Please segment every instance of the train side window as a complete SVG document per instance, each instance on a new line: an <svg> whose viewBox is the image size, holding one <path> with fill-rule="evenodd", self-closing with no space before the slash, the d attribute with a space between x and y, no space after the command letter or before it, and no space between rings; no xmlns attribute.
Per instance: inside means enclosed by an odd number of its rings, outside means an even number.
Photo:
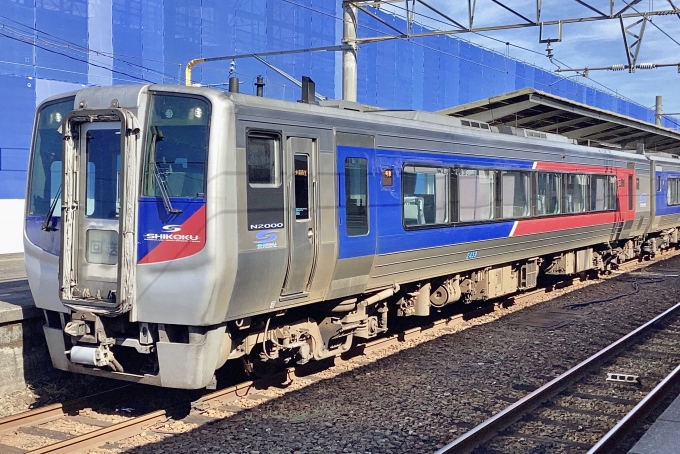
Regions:
<svg viewBox="0 0 680 454"><path fill-rule="evenodd" d="M612 176L594 175L591 178L591 185L590 189L591 195L591 207L590 211L603 211L616 209L616 178Z"/></svg>
<svg viewBox="0 0 680 454"><path fill-rule="evenodd" d="M667 178L667 205L680 205L680 178Z"/></svg>
<svg viewBox="0 0 680 454"><path fill-rule="evenodd" d="M530 195L531 197L531 180L529 172L507 171L501 172L501 183L502 189L501 193L502 207L502 218L507 219L526 217L531 214Z"/></svg>
<svg viewBox="0 0 680 454"><path fill-rule="evenodd" d="M247 161L247 169L248 181L251 187L278 187L280 183L279 144L278 137L259 135L249 135L246 149Z"/></svg>
<svg viewBox="0 0 680 454"><path fill-rule="evenodd" d="M448 224L449 220L449 169L408 165L403 168L402 176L403 192L403 222L405 227Z"/></svg>
<svg viewBox="0 0 680 454"><path fill-rule="evenodd" d="M661 178L662 177L658 176L656 178L656 191L659 192L661 191Z"/></svg>
<svg viewBox="0 0 680 454"><path fill-rule="evenodd" d="M617 191L616 177L610 176L608 179L608 185L607 200L608 198L607 209L609 210L613 210L617 209L617 195L618 189Z"/></svg>
<svg viewBox="0 0 680 454"><path fill-rule="evenodd" d="M365 235L369 232L368 215L368 196L367 173L367 160L364 158L347 158L345 161L345 192L346 214L346 231L348 236L358 236Z"/></svg>
<svg viewBox="0 0 680 454"><path fill-rule="evenodd" d="M563 207L563 213L581 213L587 211L588 175L565 174L563 177L565 181L564 187L565 189L565 193Z"/></svg>
<svg viewBox="0 0 680 454"><path fill-rule="evenodd" d="M543 215L557 214L561 213L561 188L561 175L556 173L537 173L537 187L536 214L540 216Z"/></svg>
<svg viewBox="0 0 680 454"><path fill-rule="evenodd" d="M457 177L459 199L458 203L459 207L458 220L462 222L479 221L490 220L494 218L495 206L495 172L490 170L459 169Z"/></svg>

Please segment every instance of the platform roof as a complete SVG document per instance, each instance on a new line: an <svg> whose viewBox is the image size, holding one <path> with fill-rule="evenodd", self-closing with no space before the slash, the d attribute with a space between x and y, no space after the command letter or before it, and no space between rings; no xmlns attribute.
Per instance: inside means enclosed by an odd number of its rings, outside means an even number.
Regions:
<svg viewBox="0 0 680 454"><path fill-rule="evenodd" d="M495 125L504 125L544 132L560 134L576 140L581 144L601 147L636 151L639 144L644 144L645 152L661 152L680 155L680 132L616 113L597 108L530 88L526 88L479 101L439 111L438 114L469 118Z"/></svg>

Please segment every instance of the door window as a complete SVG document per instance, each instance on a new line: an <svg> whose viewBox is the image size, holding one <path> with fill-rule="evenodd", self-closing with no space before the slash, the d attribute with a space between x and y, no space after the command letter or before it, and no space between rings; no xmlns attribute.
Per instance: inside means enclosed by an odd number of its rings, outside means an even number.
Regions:
<svg viewBox="0 0 680 454"><path fill-rule="evenodd" d="M120 201L119 192L120 156L121 142L119 129L92 129L87 132L87 139L86 152L87 156L86 179L86 216L101 219L115 219L119 217Z"/></svg>
<svg viewBox="0 0 680 454"><path fill-rule="evenodd" d="M346 213L346 231L348 236L355 236L366 235L369 229L368 224L368 214L367 205L368 201L367 186L367 160L364 158L347 158L345 161L345 191Z"/></svg>
<svg viewBox="0 0 680 454"><path fill-rule="evenodd" d="M294 157L294 173L295 209L295 220L309 220L309 160L309 156L305 154L296 154Z"/></svg>

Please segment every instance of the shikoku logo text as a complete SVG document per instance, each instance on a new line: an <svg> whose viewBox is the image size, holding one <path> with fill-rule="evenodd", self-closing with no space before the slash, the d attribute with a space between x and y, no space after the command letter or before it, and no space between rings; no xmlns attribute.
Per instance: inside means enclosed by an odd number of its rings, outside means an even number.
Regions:
<svg viewBox="0 0 680 454"><path fill-rule="evenodd" d="M200 242L200 236L196 234L182 234L176 233L181 231L181 225L168 225L162 226L162 231L167 233L148 233L144 235L144 241L157 241L186 242Z"/></svg>

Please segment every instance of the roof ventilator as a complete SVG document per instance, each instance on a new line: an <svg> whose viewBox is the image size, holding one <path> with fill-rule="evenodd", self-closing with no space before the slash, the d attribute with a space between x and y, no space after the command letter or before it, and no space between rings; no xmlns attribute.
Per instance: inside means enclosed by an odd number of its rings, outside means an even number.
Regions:
<svg viewBox="0 0 680 454"><path fill-rule="evenodd" d="M536 131L528 130L525 129L525 136L528 137L538 138L543 139L547 139L548 137L546 133Z"/></svg>
<svg viewBox="0 0 680 454"><path fill-rule="evenodd" d="M461 125L463 126L481 129L487 130L491 130L489 124L481 122L473 121L469 120L461 119Z"/></svg>

